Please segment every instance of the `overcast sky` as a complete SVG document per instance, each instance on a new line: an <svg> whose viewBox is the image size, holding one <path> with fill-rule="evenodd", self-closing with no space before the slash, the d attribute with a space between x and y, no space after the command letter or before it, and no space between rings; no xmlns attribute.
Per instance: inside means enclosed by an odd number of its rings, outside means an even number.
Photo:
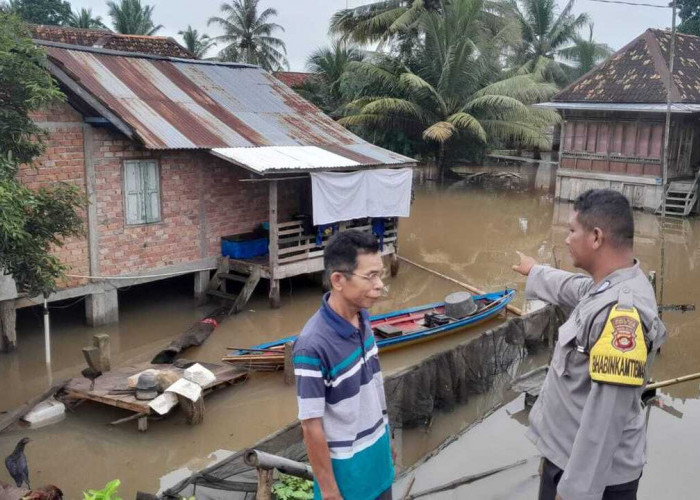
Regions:
<svg viewBox="0 0 700 500"><path fill-rule="evenodd" d="M286 43L291 71L303 71L306 59L313 50L328 43L328 25L331 14L347 5L354 7L371 2L364 0L260 0L261 8L274 7L278 12L277 23L285 27L285 32L277 34ZM589 12L595 25L594 37L597 41L607 43L616 50L649 28L665 28L671 25L671 10L608 4L587 0L577 0L575 12ZM155 6L153 18L156 24L161 24L165 27L157 34L171 36L181 41L177 33L189 25L212 36L221 34L214 25L207 27L207 20L218 13L222 0L142 0L143 3ZM107 14L108 10L104 0L70 0L74 10L83 7L92 8L94 15L101 15L107 26L111 24ZM649 3L668 4L663 0L645 0ZM560 6L565 4L565 0L557 0Z"/></svg>

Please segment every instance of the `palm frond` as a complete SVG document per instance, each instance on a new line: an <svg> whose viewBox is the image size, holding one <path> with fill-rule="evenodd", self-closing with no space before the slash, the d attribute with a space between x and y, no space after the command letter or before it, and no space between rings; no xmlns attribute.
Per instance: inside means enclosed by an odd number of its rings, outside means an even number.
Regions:
<svg viewBox="0 0 700 500"><path fill-rule="evenodd" d="M441 121L435 123L423 131L422 136L425 140L431 140L440 143L445 143L454 136L458 129L452 123L445 121Z"/></svg>

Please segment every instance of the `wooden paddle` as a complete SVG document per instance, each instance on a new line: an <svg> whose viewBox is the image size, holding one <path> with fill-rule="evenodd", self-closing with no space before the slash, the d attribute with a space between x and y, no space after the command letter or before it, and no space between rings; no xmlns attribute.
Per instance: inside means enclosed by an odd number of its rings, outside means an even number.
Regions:
<svg viewBox="0 0 700 500"><path fill-rule="evenodd" d="M450 277L417 263L402 256L398 256L398 258L414 266L443 278L460 286L477 295L484 295L486 292L473 286ZM522 316L523 314L521 309L509 303L506 307L508 311L518 316Z"/></svg>

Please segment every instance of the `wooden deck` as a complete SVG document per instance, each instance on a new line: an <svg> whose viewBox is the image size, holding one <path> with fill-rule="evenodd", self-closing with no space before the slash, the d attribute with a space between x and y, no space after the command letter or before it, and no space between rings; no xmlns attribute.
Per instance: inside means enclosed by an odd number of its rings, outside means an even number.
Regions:
<svg viewBox="0 0 700 500"><path fill-rule="evenodd" d="M149 405L150 401L143 401L136 399L135 394L122 392L129 389L127 379L131 376L150 368L174 371L184 373L184 369L178 368L173 365L167 364L162 365L146 363L122 367L106 373L96 379L94 389L90 391L91 381L83 377L74 378L69 381L65 389L69 398L81 400L88 400L120 408L134 412L133 418L139 420L139 430L146 430L146 423L148 416L154 414ZM247 376L246 372L234 367L219 364L205 363L199 363L214 373L216 379L213 383L206 386L203 393L205 396L213 390L217 388L243 381Z"/></svg>

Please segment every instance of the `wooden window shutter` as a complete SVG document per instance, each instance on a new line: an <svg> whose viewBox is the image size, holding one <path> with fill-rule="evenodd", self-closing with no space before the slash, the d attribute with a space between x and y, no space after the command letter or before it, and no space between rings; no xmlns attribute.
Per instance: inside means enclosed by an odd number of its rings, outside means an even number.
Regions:
<svg viewBox="0 0 700 500"><path fill-rule="evenodd" d="M145 222L143 215L143 194L141 178L141 171L138 161L126 161L124 171L125 181L125 202L126 224L137 224Z"/></svg>
<svg viewBox="0 0 700 500"><path fill-rule="evenodd" d="M160 185L159 170L156 161L146 161L142 163L142 171L144 182L143 193L144 191L145 213L146 222L153 222L160 221L161 217L160 210Z"/></svg>

